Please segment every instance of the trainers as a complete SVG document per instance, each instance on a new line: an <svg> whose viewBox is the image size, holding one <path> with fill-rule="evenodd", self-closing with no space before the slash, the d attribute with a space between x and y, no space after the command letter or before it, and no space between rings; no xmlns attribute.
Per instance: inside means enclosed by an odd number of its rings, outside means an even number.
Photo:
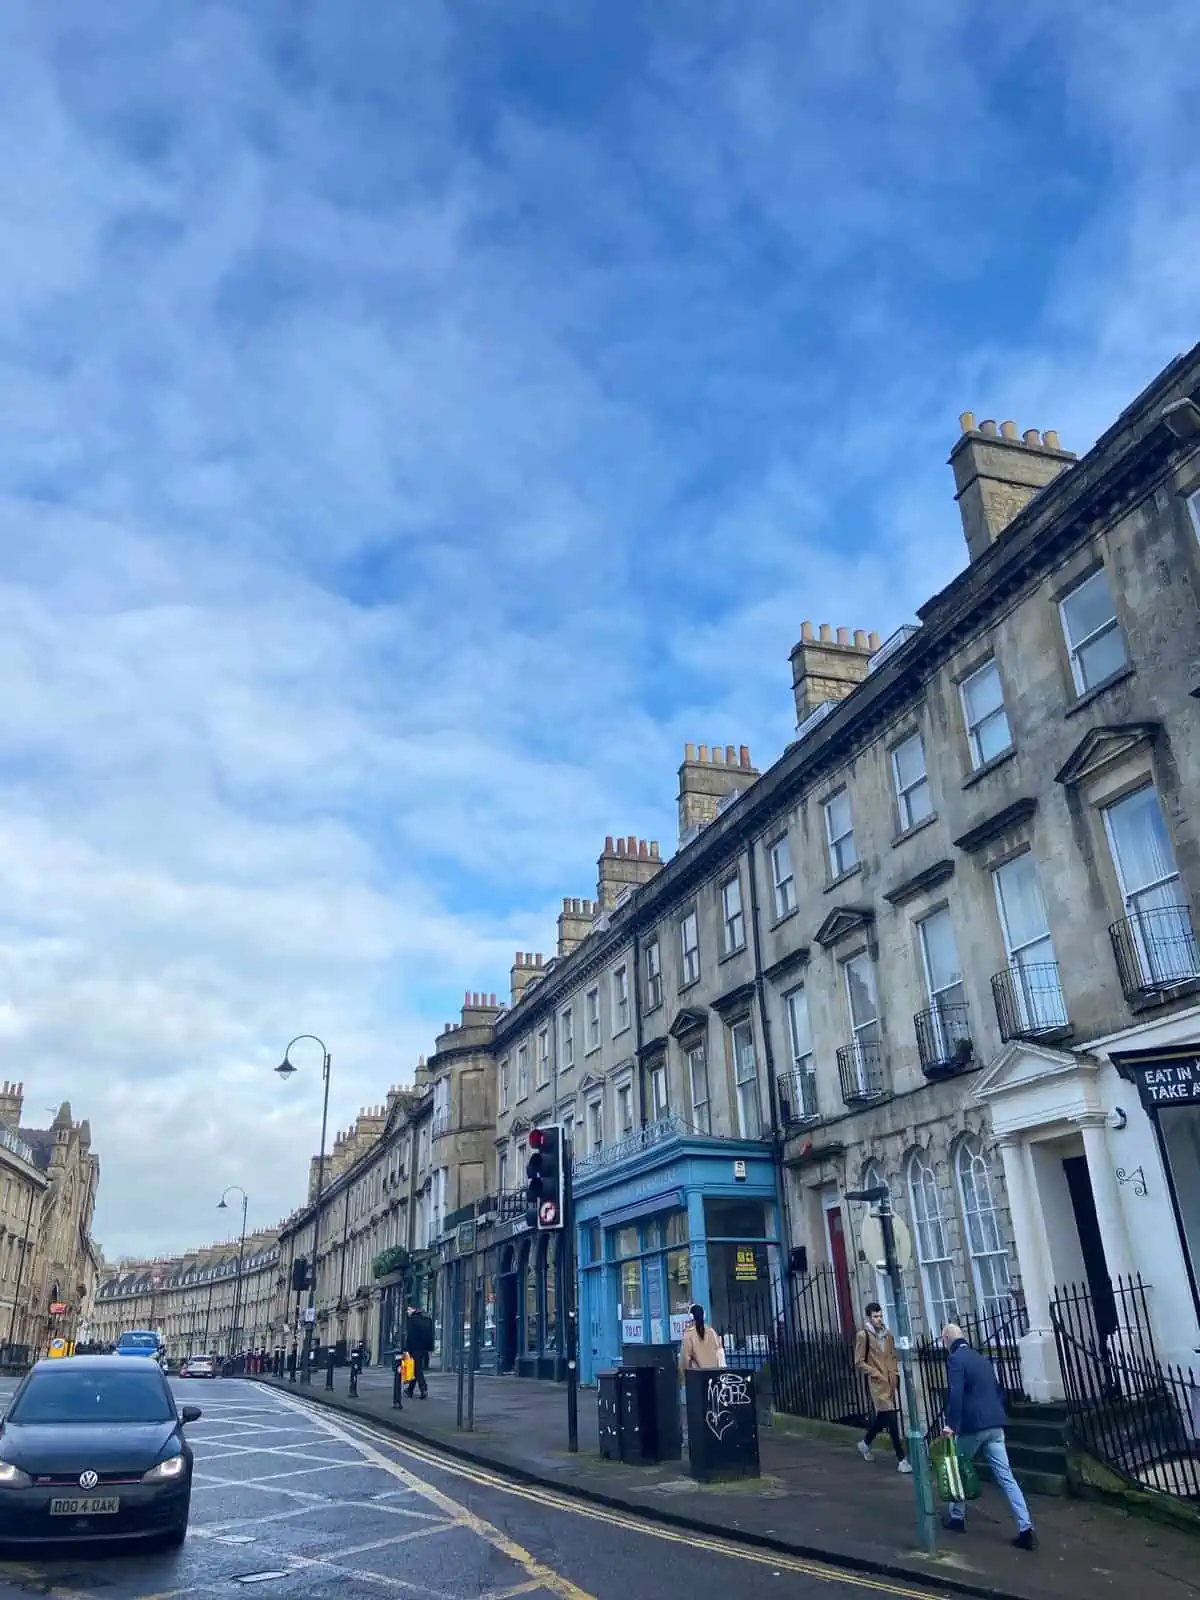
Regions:
<svg viewBox="0 0 1200 1600"><path fill-rule="evenodd" d="M860 1455L865 1462L873 1462L873 1454L870 1448L865 1441L859 1441L856 1447Z"/></svg>
<svg viewBox="0 0 1200 1600"><path fill-rule="evenodd" d="M952 1517L948 1515L943 1520L943 1525L946 1530L957 1534L961 1534L965 1532L965 1521L961 1519Z"/></svg>
<svg viewBox="0 0 1200 1600"><path fill-rule="evenodd" d="M1012 1541L1015 1547L1023 1550L1034 1551L1037 1547L1037 1540L1035 1530L1031 1527L1020 1532Z"/></svg>
<svg viewBox="0 0 1200 1600"><path fill-rule="evenodd" d="M898 1463L897 1472L903 1475L911 1475L913 1470L911 1464L906 1460L902 1460Z"/></svg>

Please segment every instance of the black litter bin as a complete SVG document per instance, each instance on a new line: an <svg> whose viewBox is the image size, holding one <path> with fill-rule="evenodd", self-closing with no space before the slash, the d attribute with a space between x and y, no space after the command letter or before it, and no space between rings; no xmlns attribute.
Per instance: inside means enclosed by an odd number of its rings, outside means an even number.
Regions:
<svg viewBox="0 0 1200 1600"><path fill-rule="evenodd" d="M654 1413L656 1421L656 1461L680 1460L682 1455L682 1425L679 1398L679 1369L678 1346L671 1344L634 1345L624 1345L622 1352L623 1368L648 1368L654 1373Z"/></svg>
<svg viewBox="0 0 1200 1600"><path fill-rule="evenodd" d="M597 1373L598 1395L598 1418L599 1452L603 1459L617 1461L621 1460L621 1424L618 1379L619 1373L615 1370Z"/></svg>
<svg viewBox="0 0 1200 1600"><path fill-rule="evenodd" d="M724 1369L688 1370L686 1380L689 1467L691 1476L702 1482L713 1482L760 1476L758 1432L753 1375Z"/></svg>
<svg viewBox="0 0 1200 1600"><path fill-rule="evenodd" d="M603 1458L635 1465L652 1464L658 1460L658 1432L655 1402L655 1370L649 1367L622 1367L598 1374L598 1428L600 1453Z"/></svg>

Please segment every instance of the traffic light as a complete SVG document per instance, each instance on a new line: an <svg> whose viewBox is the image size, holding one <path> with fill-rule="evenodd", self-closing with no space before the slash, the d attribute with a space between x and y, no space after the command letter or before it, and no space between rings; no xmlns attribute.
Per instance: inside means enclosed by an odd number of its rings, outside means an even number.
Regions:
<svg viewBox="0 0 1200 1600"><path fill-rule="evenodd" d="M560 1230L563 1226L563 1207L564 1195L561 1127L555 1125L544 1129L534 1129L529 1136L530 1154L526 1171L526 1222L530 1228L539 1231Z"/></svg>
<svg viewBox="0 0 1200 1600"><path fill-rule="evenodd" d="M295 1258L292 1264L291 1287L293 1292L300 1293L308 1288L308 1260L304 1257Z"/></svg>

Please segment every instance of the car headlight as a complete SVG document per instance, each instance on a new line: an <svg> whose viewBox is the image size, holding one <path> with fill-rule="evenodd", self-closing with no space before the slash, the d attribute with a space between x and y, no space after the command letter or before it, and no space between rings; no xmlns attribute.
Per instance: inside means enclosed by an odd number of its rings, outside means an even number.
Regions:
<svg viewBox="0 0 1200 1600"><path fill-rule="evenodd" d="M32 1483L31 1477L22 1470L11 1463L0 1461L0 1488L16 1489L30 1487Z"/></svg>
<svg viewBox="0 0 1200 1600"><path fill-rule="evenodd" d="M181 1454L176 1454L160 1462L143 1475L142 1481L148 1483L169 1481L178 1479L186 1473L186 1458Z"/></svg>

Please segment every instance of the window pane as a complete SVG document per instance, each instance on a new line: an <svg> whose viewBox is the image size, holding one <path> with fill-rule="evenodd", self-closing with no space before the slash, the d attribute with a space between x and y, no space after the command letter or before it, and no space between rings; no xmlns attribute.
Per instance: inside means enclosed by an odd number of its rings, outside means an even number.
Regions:
<svg viewBox="0 0 1200 1600"><path fill-rule="evenodd" d="M802 1065L812 1051L812 1043L807 995L805 989L798 989L790 993L787 997L790 1039L794 1065Z"/></svg>
<svg viewBox="0 0 1200 1600"><path fill-rule="evenodd" d="M1176 871L1171 846L1156 793L1153 787L1148 787L1107 809L1106 816L1122 888L1127 900L1141 891L1175 877Z"/></svg>
<svg viewBox="0 0 1200 1600"><path fill-rule="evenodd" d="M1062 612L1067 625L1069 643L1076 647L1092 634L1114 620L1115 614L1106 571L1101 568L1062 601Z"/></svg>
<svg viewBox="0 0 1200 1600"><path fill-rule="evenodd" d="M964 700L967 706L969 722L973 725L980 723L988 714L1003 708L1002 690L997 666L992 662L962 684Z"/></svg>
<svg viewBox="0 0 1200 1600"><path fill-rule="evenodd" d="M923 745L920 734L913 736L895 749L894 757L897 780L901 789L907 789L926 776L926 772Z"/></svg>
<svg viewBox="0 0 1200 1600"><path fill-rule="evenodd" d="M930 997L935 999L938 994L961 983L962 976L949 911L944 909L925 919L920 925Z"/></svg>
<svg viewBox="0 0 1200 1600"><path fill-rule="evenodd" d="M1011 957L1031 947L1040 945L1049 939L1049 929L1046 909L1032 856L1026 853L996 870L995 875L1007 948ZM1049 953L1042 959L1053 959Z"/></svg>
<svg viewBox="0 0 1200 1600"><path fill-rule="evenodd" d="M847 991L852 1019L856 1028L875 1020L877 1015L873 976L868 956L860 956L847 963L844 969Z"/></svg>

